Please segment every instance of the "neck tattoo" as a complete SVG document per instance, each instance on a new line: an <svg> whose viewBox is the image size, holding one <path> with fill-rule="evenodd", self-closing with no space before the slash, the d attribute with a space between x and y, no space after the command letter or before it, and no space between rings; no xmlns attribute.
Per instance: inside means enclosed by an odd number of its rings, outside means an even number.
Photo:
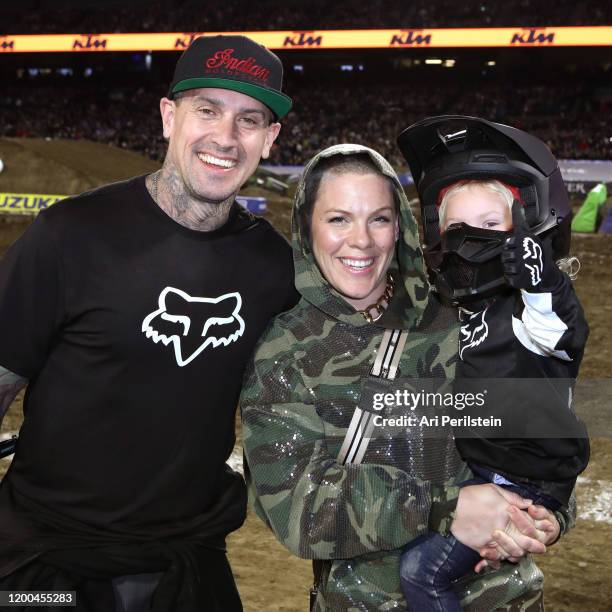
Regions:
<svg viewBox="0 0 612 612"><path fill-rule="evenodd" d="M152 184L151 195L153 200L157 203L158 203L158 185L159 175L160 171L157 171L152 174Z"/></svg>
<svg viewBox="0 0 612 612"><path fill-rule="evenodd" d="M189 195L185 190L185 186L179 175L171 165L165 163L162 169L151 174L148 180L148 189L152 198L161 209L176 222L190 229L201 231L212 231L224 225L227 220L234 201L234 194L223 202L208 202Z"/></svg>

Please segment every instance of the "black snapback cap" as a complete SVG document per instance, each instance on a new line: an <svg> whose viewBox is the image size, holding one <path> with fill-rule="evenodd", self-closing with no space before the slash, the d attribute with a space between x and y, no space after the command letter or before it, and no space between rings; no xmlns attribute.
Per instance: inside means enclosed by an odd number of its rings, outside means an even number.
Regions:
<svg viewBox="0 0 612 612"><path fill-rule="evenodd" d="M176 64L173 80L167 97L172 99L176 93L197 88L217 88L228 89L243 93L258 100L267 106L279 119L288 113L292 105L292 99L282 93L283 66L279 58L263 46L244 36L232 36L219 35L198 37L183 53Z"/></svg>

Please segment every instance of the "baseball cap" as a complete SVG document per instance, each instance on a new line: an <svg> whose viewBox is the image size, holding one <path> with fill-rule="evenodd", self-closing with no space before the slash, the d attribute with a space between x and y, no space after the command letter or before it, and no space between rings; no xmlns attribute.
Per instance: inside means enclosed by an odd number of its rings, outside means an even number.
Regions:
<svg viewBox="0 0 612 612"><path fill-rule="evenodd" d="M197 37L183 53L176 64L173 80L167 97L172 99L177 92L206 87L228 89L243 93L258 100L270 108L276 117L280 118L288 113L292 105L292 99L282 93L283 66L279 58L263 46L245 36L223 35Z"/></svg>

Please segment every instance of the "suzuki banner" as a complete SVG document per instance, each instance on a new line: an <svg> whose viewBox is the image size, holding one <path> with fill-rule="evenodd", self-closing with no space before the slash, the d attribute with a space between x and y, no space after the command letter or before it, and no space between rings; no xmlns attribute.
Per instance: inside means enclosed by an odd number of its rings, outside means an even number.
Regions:
<svg viewBox="0 0 612 612"><path fill-rule="evenodd" d="M35 194L13 193L0 193L0 214L35 215L59 201L70 196L64 195ZM261 215L266 213L267 209L267 199L263 197L237 196L236 201L251 213Z"/></svg>

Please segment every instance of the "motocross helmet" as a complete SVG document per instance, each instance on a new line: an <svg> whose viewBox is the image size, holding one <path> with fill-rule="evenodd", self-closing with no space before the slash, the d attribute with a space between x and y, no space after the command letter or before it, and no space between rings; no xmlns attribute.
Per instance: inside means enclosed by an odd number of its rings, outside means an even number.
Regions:
<svg viewBox="0 0 612 612"><path fill-rule="evenodd" d="M500 255L508 233L474 228L465 224L453 225L441 236L438 211L441 192L454 183L467 180L497 180L507 185L517 197L530 231L549 243L555 260L568 256L570 240L571 206L556 159L544 142L527 133L512 127L469 116L449 115L424 119L405 129L398 138L398 145L409 166L420 200L425 259L438 291L455 304L470 302L502 292L507 285L504 279Z"/></svg>

